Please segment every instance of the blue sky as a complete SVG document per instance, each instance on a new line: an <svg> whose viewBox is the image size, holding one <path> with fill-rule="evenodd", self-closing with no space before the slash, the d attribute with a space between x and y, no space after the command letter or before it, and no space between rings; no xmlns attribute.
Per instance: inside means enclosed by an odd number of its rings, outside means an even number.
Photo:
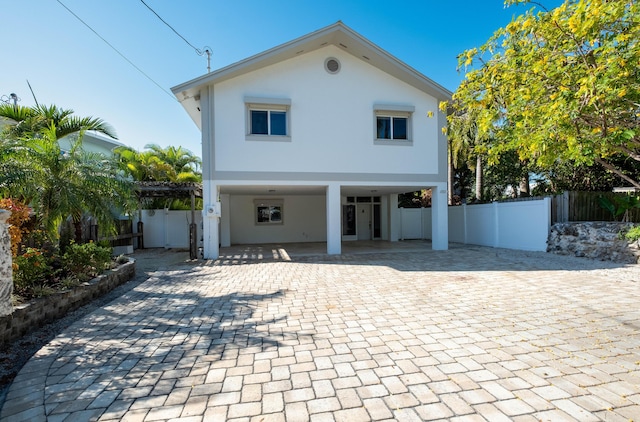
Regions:
<svg viewBox="0 0 640 422"><path fill-rule="evenodd" d="M200 56L138 0L60 0L155 82L149 80L87 28L55 0L0 1L0 8L6 40L3 44L0 95L18 94L21 105L32 106L35 102L27 84L28 79L39 103L52 104L74 110L78 116L100 117L115 127L120 142L140 150L147 144L154 143L163 147L180 145L201 156L200 132L177 101L169 95L171 87L206 73L206 58ZM406 0L402 2L339 0L312 1L298 0L234 0L144 0L168 23L198 49L208 45L212 50L212 70L228 65L341 20L348 26L399 59L453 92L464 76L456 71L456 56L466 49L481 45L499 28L509 23L514 15L522 14L532 6L504 7L502 0ZM542 2L549 8L561 4L561 0L549 0Z"/></svg>

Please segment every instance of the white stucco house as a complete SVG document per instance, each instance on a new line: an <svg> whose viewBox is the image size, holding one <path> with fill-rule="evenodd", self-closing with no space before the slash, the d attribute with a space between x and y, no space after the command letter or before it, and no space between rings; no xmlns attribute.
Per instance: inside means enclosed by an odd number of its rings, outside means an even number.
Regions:
<svg viewBox="0 0 640 422"><path fill-rule="evenodd" d="M125 146L125 145L101 133L93 131L87 131L83 134L82 147L86 152L99 153L109 156L113 155L113 150L118 147ZM76 142L78 138L78 134L72 134L59 140L60 148L64 151L70 150L72 143Z"/></svg>
<svg viewBox="0 0 640 422"><path fill-rule="evenodd" d="M367 239L397 241L399 229L398 194L426 188L432 189L432 249L448 249L447 184L447 143L443 130L447 120L438 107L439 101L450 99L450 92L341 23L337 23L174 87L172 91L202 132L204 216L203 233L205 259L216 259L220 248L234 244L299 242L326 242L328 254L341 254L342 242Z"/></svg>

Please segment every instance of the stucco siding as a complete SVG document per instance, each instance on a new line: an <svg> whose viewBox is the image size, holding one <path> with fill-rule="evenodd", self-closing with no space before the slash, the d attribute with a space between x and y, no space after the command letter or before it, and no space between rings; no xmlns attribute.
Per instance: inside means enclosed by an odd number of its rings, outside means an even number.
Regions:
<svg viewBox="0 0 640 422"><path fill-rule="evenodd" d="M438 167L438 137L437 117L428 117L429 112L437 114L437 100L428 95L333 46L328 47L216 84L214 92L215 128L215 170L222 172L263 172L272 171L291 172L439 174L446 178L446 169ZM290 99L290 142L246 141L246 108L244 100L247 96L255 97ZM392 104L416 107L411 119L413 145L375 145L375 104ZM330 75L324 68L324 60L329 57L335 57L341 62L341 71Z"/></svg>
<svg viewBox="0 0 640 422"><path fill-rule="evenodd" d="M299 195L281 196L270 198L247 195L231 195L230 199L229 216L230 220L231 244L281 243L292 242L311 242L326 241L326 201L324 195ZM255 199L278 199L283 201L283 224L260 225L256 224Z"/></svg>

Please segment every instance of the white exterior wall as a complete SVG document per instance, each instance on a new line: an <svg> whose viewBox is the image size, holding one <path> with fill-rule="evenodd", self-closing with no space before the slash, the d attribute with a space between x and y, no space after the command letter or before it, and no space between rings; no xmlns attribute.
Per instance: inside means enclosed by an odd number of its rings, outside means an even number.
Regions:
<svg viewBox="0 0 640 422"><path fill-rule="evenodd" d="M510 249L537 251L546 251L549 232L551 224L551 198L544 198L539 200L456 206L448 208L449 229L448 233L450 242L487 246ZM421 209L402 209L400 214L403 239L431 239L432 228L431 223L432 208ZM422 234L418 232L422 225Z"/></svg>
<svg viewBox="0 0 640 422"><path fill-rule="evenodd" d="M495 237L496 227L496 223L495 214L496 210L493 203L489 204L480 204L469 206L463 205L466 209L465 221L457 223L466 228L466 234L465 243L489 246L497 246Z"/></svg>
<svg viewBox="0 0 640 422"><path fill-rule="evenodd" d="M189 226L191 222L191 211L158 209L160 210L142 210L142 220L144 224L143 231L145 248L189 248ZM198 236L198 245L201 245L200 239L202 234L202 210L196 210L195 214ZM137 222L140 220L136 217L133 223L134 227L134 231L137 231Z"/></svg>
<svg viewBox="0 0 640 422"><path fill-rule="evenodd" d="M438 170L438 138L437 117L427 117L428 112L438 113L437 100L368 64L333 46L328 47L216 84L214 96L215 124L215 171L258 172L382 173L387 174L436 174ZM251 141L245 140L247 126L245 96L288 99L292 102L289 113L291 142ZM375 103L415 106L415 110L411 117L413 146L374 145L375 130ZM325 71L324 62L327 57L335 57L342 63L340 72L333 75Z"/></svg>
<svg viewBox="0 0 640 422"><path fill-rule="evenodd" d="M281 196L276 199L283 199L283 224L259 225L255 224L255 199L272 199L263 197L240 195L231 195L229 210L231 234L231 244L281 243L292 242L322 242L327 240L326 217L326 203L325 196L309 195Z"/></svg>

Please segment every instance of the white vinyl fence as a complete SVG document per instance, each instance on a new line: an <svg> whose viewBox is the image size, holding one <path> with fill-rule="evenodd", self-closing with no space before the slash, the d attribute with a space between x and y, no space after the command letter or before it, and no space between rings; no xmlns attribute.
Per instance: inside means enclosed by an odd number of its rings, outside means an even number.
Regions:
<svg viewBox="0 0 640 422"><path fill-rule="evenodd" d="M551 224L551 199L547 197L533 200L470 205L454 206L449 207L448 221L449 229L449 242L479 245L501 248L536 251L546 251L548 236ZM401 239L431 239L431 209L426 207L421 209L401 209L400 217L401 231Z"/></svg>
<svg viewBox="0 0 640 422"><path fill-rule="evenodd" d="M191 223L191 211L158 209L160 210L142 210L142 221L144 225L143 231L145 248L157 248L162 247L167 249L174 248L189 248L189 226ZM198 209L195 213L195 218L197 226L198 245L201 246L200 238L202 234L202 211ZM138 221L137 214L134 223L134 231L137 231L137 223Z"/></svg>

